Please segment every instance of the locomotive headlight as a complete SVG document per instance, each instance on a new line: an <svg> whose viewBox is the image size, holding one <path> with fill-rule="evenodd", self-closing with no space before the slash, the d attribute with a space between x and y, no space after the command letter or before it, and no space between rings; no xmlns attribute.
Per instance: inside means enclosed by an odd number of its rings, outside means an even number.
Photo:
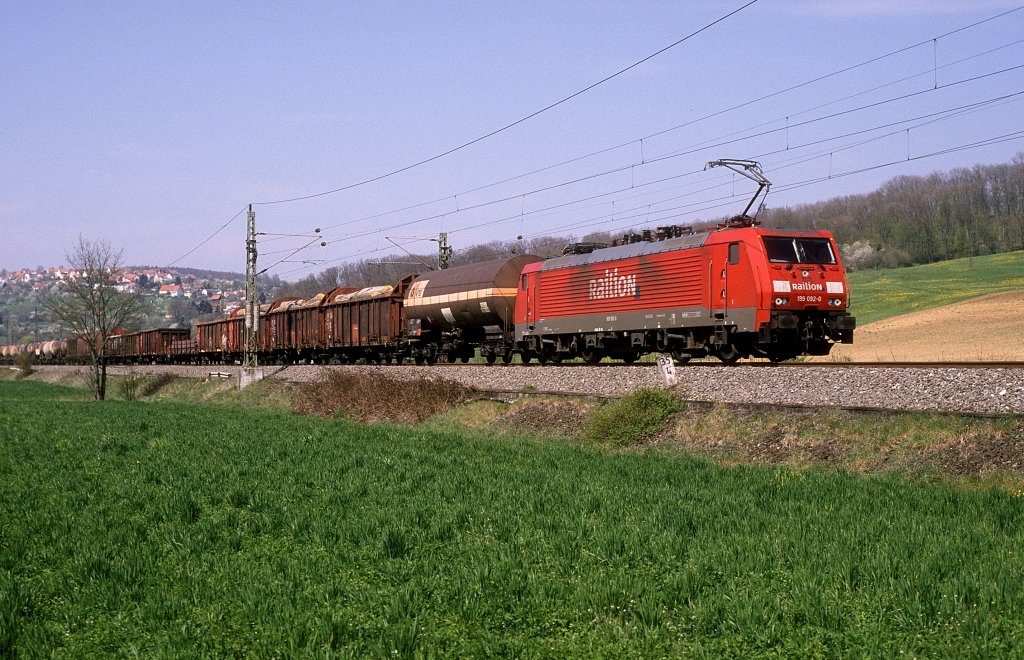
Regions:
<svg viewBox="0 0 1024 660"><path fill-rule="evenodd" d="M789 299L785 297L777 297L775 300L775 304L778 306L788 305L789 303Z"/></svg>
<svg viewBox="0 0 1024 660"><path fill-rule="evenodd" d="M842 304L842 300L840 299L830 299L828 303L831 306L840 307Z"/></svg>

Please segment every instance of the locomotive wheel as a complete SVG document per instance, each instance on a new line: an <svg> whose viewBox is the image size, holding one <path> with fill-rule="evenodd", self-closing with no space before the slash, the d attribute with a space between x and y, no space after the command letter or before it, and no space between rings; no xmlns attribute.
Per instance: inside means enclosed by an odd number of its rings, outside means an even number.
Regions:
<svg viewBox="0 0 1024 660"><path fill-rule="evenodd" d="M528 351L524 351L521 355L522 364L529 364L532 358L532 354Z"/></svg>
<svg viewBox="0 0 1024 660"><path fill-rule="evenodd" d="M793 351L786 351L782 352L773 352L768 354L767 356L770 362L777 364L790 359L797 357L798 353Z"/></svg>
<svg viewBox="0 0 1024 660"><path fill-rule="evenodd" d="M513 355L511 352L507 352L501 356L502 362L507 365L511 363L513 359Z"/></svg>
<svg viewBox="0 0 1024 660"><path fill-rule="evenodd" d="M436 364L439 356L435 353L431 352L425 357L427 365L432 365Z"/></svg>
<svg viewBox="0 0 1024 660"><path fill-rule="evenodd" d="M496 358L497 358L496 354L490 352L484 355L487 364L493 364L496 362Z"/></svg>
<svg viewBox="0 0 1024 660"><path fill-rule="evenodd" d="M444 361L450 364L454 364L457 360L457 355L453 352L442 353L443 361Z"/></svg>
<svg viewBox="0 0 1024 660"><path fill-rule="evenodd" d="M735 345L730 343L721 346L718 350L718 356L721 361L727 364L732 364L736 362L740 359L741 355Z"/></svg>
<svg viewBox="0 0 1024 660"><path fill-rule="evenodd" d="M460 357L460 362L464 364L468 363L472 355L468 353L463 353Z"/></svg>
<svg viewBox="0 0 1024 660"><path fill-rule="evenodd" d="M673 359L676 364L681 365L688 363L693 357L691 354L680 351L673 351L672 354Z"/></svg>
<svg viewBox="0 0 1024 660"><path fill-rule="evenodd" d="M424 356L420 353L418 353L414 356L414 360L415 364L420 365L424 364L425 360Z"/></svg>

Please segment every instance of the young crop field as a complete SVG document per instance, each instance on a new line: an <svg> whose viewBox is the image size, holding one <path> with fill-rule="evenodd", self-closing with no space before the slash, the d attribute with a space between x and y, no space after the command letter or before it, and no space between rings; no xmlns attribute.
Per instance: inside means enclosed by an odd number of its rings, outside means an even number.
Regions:
<svg viewBox="0 0 1024 660"><path fill-rule="evenodd" d="M942 306L988 294L1024 289L1024 250L967 259L944 261L926 265L895 269L853 271L849 273L851 300L850 312L856 317L860 325L911 312Z"/></svg>
<svg viewBox="0 0 1024 660"><path fill-rule="evenodd" d="M339 655L344 657L505 656L583 657L604 656L1015 656L1024 648L1024 498L1006 490L976 490L780 467L724 467L685 457L592 448L574 444L302 417L288 413L166 401L94 403L38 383L0 382L0 657Z"/></svg>

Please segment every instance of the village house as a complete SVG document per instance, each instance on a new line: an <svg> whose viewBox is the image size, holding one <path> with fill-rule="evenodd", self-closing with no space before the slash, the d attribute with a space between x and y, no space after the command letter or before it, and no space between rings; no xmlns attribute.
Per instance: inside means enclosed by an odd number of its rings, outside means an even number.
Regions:
<svg viewBox="0 0 1024 660"><path fill-rule="evenodd" d="M158 292L158 296L166 296L174 298L181 296L181 288L179 285L171 284L164 284L159 287Z"/></svg>

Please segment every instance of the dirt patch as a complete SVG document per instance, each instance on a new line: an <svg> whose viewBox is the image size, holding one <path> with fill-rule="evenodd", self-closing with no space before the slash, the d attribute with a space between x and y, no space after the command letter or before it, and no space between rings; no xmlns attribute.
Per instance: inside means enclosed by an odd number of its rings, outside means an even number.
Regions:
<svg viewBox="0 0 1024 660"><path fill-rule="evenodd" d="M794 461L837 465L842 463L846 456L843 445L838 442L822 442L802 440L790 429L779 427L774 429L751 446L743 448L742 459L746 462L763 462L780 464Z"/></svg>
<svg viewBox="0 0 1024 660"><path fill-rule="evenodd" d="M950 421L942 416L928 417L850 413L835 414L795 413L746 414L720 407L706 413L687 412L677 417L674 426L658 436L657 443L665 449L698 455L726 464L765 464L804 467L812 465L834 467L862 474L944 474L954 477L979 478L1001 475L1019 485L1024 477L1024 418L1011 421L976 419Z"/></svg>
<svg viewBox="0 0 1024 660"><path fill-rule="evenodd" d="M521 403L495 419L492 425L496 429L523 435L538 435L573 438L578 437L582 432L586 424L587 414L594 404L570 400L532 400Z"/></svg>
<svg viewBox="0 0 1024 660"><path fill-rule="evenodd" d="M853 345L836 345L829 356L817 360L880 361L1017 361L1024 359L1024 290L989 295L934 309L915 312L865 325L855 331Z"/></svg>
<svg viewBox="0 0 1024 660"><path fill-rule="evenodd" d="M933 460L949 473L956 475L972 475L983 476L996 472L1024 473L1024 421L1006 432L981 433L959 438L955 442L933 449Z"/></svg>
<svg viewBox="0 0 1024 660"><path fill-rule="evenodd" d="M473 398L474 390L459 383L439 378L396 378L380 374L330 370L321 370L320 380L300 386L293 398L293 409L299 413L328 418L340 415L362 422L391 421L405 423L418 423L451 409Z"/></svg>
<svg viewBox="0 0 1024 660"><path fill-rule="evenodd" d="M847 459L849 443L840 438L815 432L816 420L812 414L788 413L777 415L749 415L742 413L728 413L718 410L711 413L710 417L699 414L687 413L679 418L674 429L660 436L659 442L695 450L700 453L741 463L814 463L840 465Z"/></svg>

